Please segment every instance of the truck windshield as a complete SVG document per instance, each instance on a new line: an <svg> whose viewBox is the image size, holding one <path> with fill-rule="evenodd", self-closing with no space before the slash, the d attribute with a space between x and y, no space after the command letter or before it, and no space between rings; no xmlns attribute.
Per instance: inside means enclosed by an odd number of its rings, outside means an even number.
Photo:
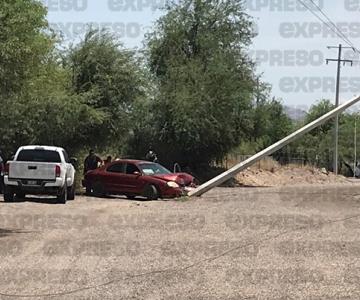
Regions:
<svg viewBox="0 0 360 300"><path fill-rule="evenodd" d="M57 163L61 163L61 159L59 153L55 151L47 150L40 150L34 149L36 150L21 150L17 158L17 161L30 162L42 162Z"/></svg>

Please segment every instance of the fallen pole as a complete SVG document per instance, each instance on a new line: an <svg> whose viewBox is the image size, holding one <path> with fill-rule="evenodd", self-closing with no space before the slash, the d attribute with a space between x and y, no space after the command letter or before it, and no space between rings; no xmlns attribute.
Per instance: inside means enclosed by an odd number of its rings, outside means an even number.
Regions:
<svg viewBox="0 0 360 300"><path fill-rule="evenodd" d="M301 128L279 141L249 158L203 184L198 187L192 191L187 195L192 196L200 196L213 188L218 186L233 177L238 173L265 157L270 155L283 147L287 145L301 136L315 128L321 125L330 119L337 116L340 113L347 109L347 108L360 101L360 96L358 96L341 105L317 119Z"/></svg>

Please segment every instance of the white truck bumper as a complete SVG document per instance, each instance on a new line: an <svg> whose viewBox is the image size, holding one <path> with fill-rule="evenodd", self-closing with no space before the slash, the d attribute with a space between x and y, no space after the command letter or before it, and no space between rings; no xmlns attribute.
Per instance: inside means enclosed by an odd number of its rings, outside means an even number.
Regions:
<svg viewBox="0 0 360 300"><path fill-rule="evenodd" d="M56 178L55 181L39 180L33 180L37 182L39 186L50 187L57 187L59 188L64 186L64 179L60 178ZM16 186L26 186L29 184L25 183L32 180L12 179L7 177L9 176L4 176L4 183L5 185ZM28 185L31 186L37 186L35 185Z"/></svg>

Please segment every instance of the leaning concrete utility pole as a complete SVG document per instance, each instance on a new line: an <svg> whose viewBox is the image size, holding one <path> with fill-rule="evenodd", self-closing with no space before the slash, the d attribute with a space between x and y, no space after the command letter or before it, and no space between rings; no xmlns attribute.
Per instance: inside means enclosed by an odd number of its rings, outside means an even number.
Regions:
<svg viewBox="0 0 360 300"><path fill-rule="evenodd" d="M191 196L200 196L206 192L228 180L233 177L238 173L243 170L265 157L270 155L306 133L328 121L354 104L360 101L360 95L339 106L317 119L294 132L283 139L279 141L242 162L236 165L230 169L219 175L207 182L201 185L192 191L187 195Z"/></svg>
<svg viewBox="0 0 360 300"><path fill-rule="evenodd" d="M352 65L354 61L350 60L342 60L342 49L354 49L351 47L343 47L340 43L339 46L328 46L328 49L338 48L338 59L326 59L326 62L328 65L329 61L333 61L337 62L337 69L336 90L336 95L335 106L337 107L339 104L339 100L340 80L341 64L343 61L344 65L348 62ZM338 115L336 115L335 118L334 139L334 148L333 167L333 171L337 176L338 172L338 120Z"/></svg>

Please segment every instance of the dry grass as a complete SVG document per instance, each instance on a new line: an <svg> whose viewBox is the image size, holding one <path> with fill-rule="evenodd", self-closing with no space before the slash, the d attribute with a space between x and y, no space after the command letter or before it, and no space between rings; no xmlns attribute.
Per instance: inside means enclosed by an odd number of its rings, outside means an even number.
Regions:
<svg viewBox="0 0 360 300"><path fill-rule="evenodd" d="M312 165L306 164L308 165L301 164L289 163L291 164L287 164L285 167L290 169L294 168L306 170L311 170L318 169L318 168Z"/></svg>
<svg viewBox="0 0 360 300"><path fill-rule="evenodd" d="M261 160L257 163L255 164L255 168L261 169L265 171L269 171L272 172L272 173L281 168L281 165L276 161L270 157L268 157Z"/></svg>

